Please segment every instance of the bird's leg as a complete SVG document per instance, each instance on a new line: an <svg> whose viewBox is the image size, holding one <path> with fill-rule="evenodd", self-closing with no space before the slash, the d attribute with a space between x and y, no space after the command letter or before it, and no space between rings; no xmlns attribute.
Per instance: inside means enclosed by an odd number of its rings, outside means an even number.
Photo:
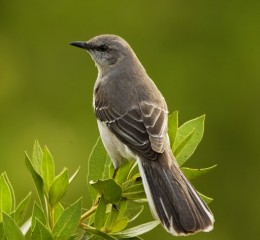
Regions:
<svg viewBox="0 0 260 240"><path fill-rule="evenodd" d="M114 169L114 172L112 177L114 180L116 176L119 169L119 167L118 167Z"/></svg>

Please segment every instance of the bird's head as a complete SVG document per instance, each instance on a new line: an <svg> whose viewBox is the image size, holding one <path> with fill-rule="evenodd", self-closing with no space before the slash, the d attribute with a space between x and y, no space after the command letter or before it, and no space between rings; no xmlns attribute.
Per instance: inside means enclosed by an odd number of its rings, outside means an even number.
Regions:
<svg viewBox="0 0 260 240"><path fill-rule="evenodd" d="M88 41L80 41L72 42L71 45L84 49L89 53L99 69L100 70L108 69L113 67L127 58L131 58L131 56L135 56L131 48L127 42L125 40L118 36L114 35L100 35L93 38Z"/></svg>

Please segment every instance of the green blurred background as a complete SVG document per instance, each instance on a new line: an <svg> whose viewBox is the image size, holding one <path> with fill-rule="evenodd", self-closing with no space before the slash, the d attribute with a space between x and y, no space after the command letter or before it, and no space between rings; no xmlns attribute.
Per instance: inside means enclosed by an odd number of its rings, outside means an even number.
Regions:
<svg viewBox="0 0 260 240"><path fill-rule="evenodd" d="M259 152L260 118L259 107L260 73L259 69L260 57L260 1L202 1L165 0L159 1L138 0L126 1L76 0L36 1L0 0L0 172L6 171L14 186L19 200L33 189L33 184L24 163L24 149L31 153L34 139L38 139L42 145L46 144L53 154L59 171L65 166L69 168L71 173L80 165L81 171L65 199L69 203L83 195L85 207L89 206L86 184L87 161L90 151L98 136L98 132L92 108L92 90L97 72L91 59L85 52L67 45L74 40L86 40L98 34L109 33L117 34L125 38L133 48L149 74L166 98L170 111L179 110L181 123L205 113L207 117L205 136L196 153L186 166L197 167L206 167L217 163L218 167L214 172L193 182L197 189L215 199L210 206L215 215L216 221L214 232L192 236L185 239L220 240L257 239L260 221L260 207L259 175L260 165ZM145 239L173 239L159 226L152 232L144 236ZM142 219L152 219L147 208Z"/></svg>

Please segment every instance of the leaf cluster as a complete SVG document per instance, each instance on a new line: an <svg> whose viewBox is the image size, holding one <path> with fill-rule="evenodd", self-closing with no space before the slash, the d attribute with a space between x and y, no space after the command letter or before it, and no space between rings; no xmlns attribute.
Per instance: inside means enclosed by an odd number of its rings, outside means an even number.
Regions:
<svg viewBox="0 0 260 240"><path fill-rule="evenodd" d="M67 169L65 168L57 176L55 173L55 165L52 156L47 147L42 150L37 140L34 145L33 153L31 158L29 158L26 152L25 157L25 163L33 179L39 199L39 203L34 201L30 217L24 220L28 207L31 196L31 192L16 206L15 201L15 197L13 188L5 173L2 174L0 180L0 208L1 212L0 235L0 239L14 240L25 239L42 239L51 240L57 239L62 240L68 239L75 234L79 224L81 215L81 198L74 203L66 208L62 205L61 200L64 196L67 190L69 185L77 174L78 169L73 176L69 178Z"/></svg>
<svg viewBox="0 0 260 240"><path fill-rule="evenodd" d="M138 218L144 209L144 204L147 202L141 178L135 161L126 161L115 172L108 155L100 139L99 138L89 157L89 168L87 175L89 191L89 195L92 200L92 206L87 210L83 209L81 198L69 206L64 206L62 200L67 191L70 184L78 173L79 169L70 177L68 173L68 169L64 168L60 173L56 173L54 160L50 152L47 147L41 148L37 140L35 142L31 159L25 152L25 163L32 177L38 197L38 201L34 201L30 210L31 192L19 203L17 205L13 188L5 172L0 175L0 240L39 239L45 240L88 239L100 240L121 239L130 239L134 240L141 239L140 235L150 231L158 225L158 221L152 221L131 227L128 225L134 225L134 220ZM189 121L180 126L178 124L178 112L175 112L169 116L169 136L172 150L180 167L191 157L203 137L205 115ZM201 169L194 169L182 167L182 170L189 180L203 175L212 170L215 166ZM212 199L201 194L206 203L209 203Z"/></svg>

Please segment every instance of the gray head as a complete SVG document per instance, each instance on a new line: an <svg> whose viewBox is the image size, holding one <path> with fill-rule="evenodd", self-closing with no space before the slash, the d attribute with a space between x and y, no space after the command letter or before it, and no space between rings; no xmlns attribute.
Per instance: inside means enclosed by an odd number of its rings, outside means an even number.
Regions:
<svg viewBox="0 0 260 240"><path fill-rule="evenodd" d="M108 69L112 68L125 60L130 60L136 57L134 53L129 45L125 40L118 36L114 35L110 35L100 35L93 38L88 41L82 41L72 42L71 45L81 48L85 49L89 53L99 69L100 70Z"/></svg>

